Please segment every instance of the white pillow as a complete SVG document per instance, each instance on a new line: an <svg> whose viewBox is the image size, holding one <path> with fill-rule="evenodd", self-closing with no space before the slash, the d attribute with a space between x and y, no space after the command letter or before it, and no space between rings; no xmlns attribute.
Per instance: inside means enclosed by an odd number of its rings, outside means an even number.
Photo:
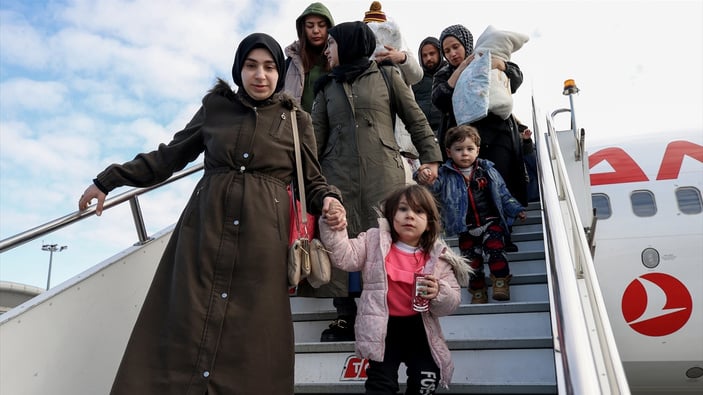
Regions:
<svg viewBox="0 0 703 395"><path fill-rule="evenodd" d="M377 53L387 51L383 45L387 45L396 49L401 50L405 50L404 40L396 23L390 19L385 22L370 22L366 24L373 32L376 39L376 49L371 57L372 61Z"/></svg>
<svg viewBox="0 0 703 395"><path fill-rule="evenodd" d="M496 57L504 61L510 61L512 53L518 50L529 40L529 36L521 33L499 30L491 25L489 25L480 36L476 42L474 53L481 54L490 54L491 57ZM513 101L509 78L503 71L496 69L490 69L490 76L489 103L488 111L497 115L506 120L512 112L513 105Z"/></svg>
<svg viewBox="0 0 703 395"><path fill-rule="evenodd" d="M489 102L491 65L490 54L485 54L482 56L477 55L473 60L464 70L457 81L452 97L453 110L458 125L467 124L482 119L487 115L489 107Z"/></svg>
<svg viewBox="0 0 703 395"><path fill-rule="evenodd" d="M489 107L488 111L495 114L503 119L507 119L512 112L513 106L513 99L510 85L510 81L505 72L498 69L490 69ZM488 51L488 55L492 56L492 52Z"/></svg>
<svg viewBox="0 0 703 395"><path fill-rule="evenodd" d="M475 45L474 52L480 52L490 50L492 55L505 61L509 61L512 53L518 50L529 40L529 36L521 33L499 30L491 25L489 25L480 36L477 40Z"/></svg>

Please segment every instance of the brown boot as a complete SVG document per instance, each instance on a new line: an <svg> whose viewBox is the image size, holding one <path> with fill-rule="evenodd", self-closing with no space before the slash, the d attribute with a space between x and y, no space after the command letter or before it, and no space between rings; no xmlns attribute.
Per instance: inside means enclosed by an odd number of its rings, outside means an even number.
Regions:
<svg viewBox="0 0 703 395"><path fill-rule="evenodd" d="M485 286L484 288L480 289L469 289L469 293L470 293L472 297L471 302L473 304L485 304L488 302L487 289Z"/></svg>
<svg viewBox="0 0 703 395"><path fill-rule="evenodd" d="M500 301L506 301L510 300L510 292L509 283L513 275L509 275L501 278L497 278L491 274L492 286L492 299Z"/></svg>

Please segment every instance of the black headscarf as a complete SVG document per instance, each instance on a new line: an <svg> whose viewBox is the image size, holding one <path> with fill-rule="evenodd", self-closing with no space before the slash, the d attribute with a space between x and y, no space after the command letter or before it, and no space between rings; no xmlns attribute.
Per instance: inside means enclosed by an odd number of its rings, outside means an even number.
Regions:
<svg viewBox="0 0 703 395"><path fill-rule="evenodd" d="M357 21L355 22L347 22L339 24L329 30L329 35L332 36L337 43L338 51L339 65L333 68L332 73L333 77L339 82L352 81L359 75L369 67L371 61L369 58L374 52L376 45L376 39L372 30L363 22Z"/></svg>
<svg viewBox="0 0 703 395"><path fill-rule="evenodd" d="M285 58L282 49L276 40L270 36L264 33L253 33L243 39L239 45L236 52L234 62L232 69L232 74L233 80L238 87L242 88L241 72L247 56L253 49L259 48L263 48L269 51L272 55L273 59L276 64L278 72L278 81L274 93L281 91L285 84Z"/></svg>
<svg viewBox="0 0 703 395"><path fill-rule="evenodd" d="M337 44L337 49L339 64L332 69L331 73L321 76L315 81L314 90L315 96L332 79L341 82L351 82L369 67L371 63L370 57L374 52L376 45L376 39L374 33L365 23L357 21L358 22L347 22L336 25L327 32L334 39Z"/></svg>

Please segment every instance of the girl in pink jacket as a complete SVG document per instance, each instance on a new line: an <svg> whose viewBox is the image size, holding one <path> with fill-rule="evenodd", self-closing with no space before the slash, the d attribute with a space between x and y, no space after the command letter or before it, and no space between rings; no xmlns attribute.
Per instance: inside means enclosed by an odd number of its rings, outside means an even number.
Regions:
<svg viewBox="0 0 703 395"><path fill-rule="evenodd" d="M447 389L453 373L453 363L440 326L439 317L451 314L460 304L460 285L467 286L470 269L466 261L450 249L439 236L441 231L440 217L433 196L421 185L407 185L391 193L383 205L383 218L379 218L379 228L372 228L349 240L346 231L332 231L322 217L320 221L321 239L329 251L333 265L348 272L361 271L363 284L355 326L356 355L370 360L367 370L366 394L395 394L399 390L398 371L401 362L407 366L407 394L433 394L440 385ZM422 299L429 300L429 309L423 312L413 310L413 300L417 291ZM416 273L421 274L416 292L415 281ZM332 206L329 213L335 213Z"/></svg>

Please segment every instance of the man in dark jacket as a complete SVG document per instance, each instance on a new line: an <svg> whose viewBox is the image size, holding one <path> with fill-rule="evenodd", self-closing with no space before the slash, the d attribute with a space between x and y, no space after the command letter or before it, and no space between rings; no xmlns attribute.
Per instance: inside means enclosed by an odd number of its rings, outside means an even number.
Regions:
<svg viewBox="0 0 703 395"><path fill-rule="evenodd" d="M430 36L424 39L419 46L418 54L424 74L422 80L412 86L416 101L425 115L431 128L436 135L441 122L441 111L432 104L432 87L434 75L438 70L446 64L441 54L440 44L438 39Z"/></svg>

